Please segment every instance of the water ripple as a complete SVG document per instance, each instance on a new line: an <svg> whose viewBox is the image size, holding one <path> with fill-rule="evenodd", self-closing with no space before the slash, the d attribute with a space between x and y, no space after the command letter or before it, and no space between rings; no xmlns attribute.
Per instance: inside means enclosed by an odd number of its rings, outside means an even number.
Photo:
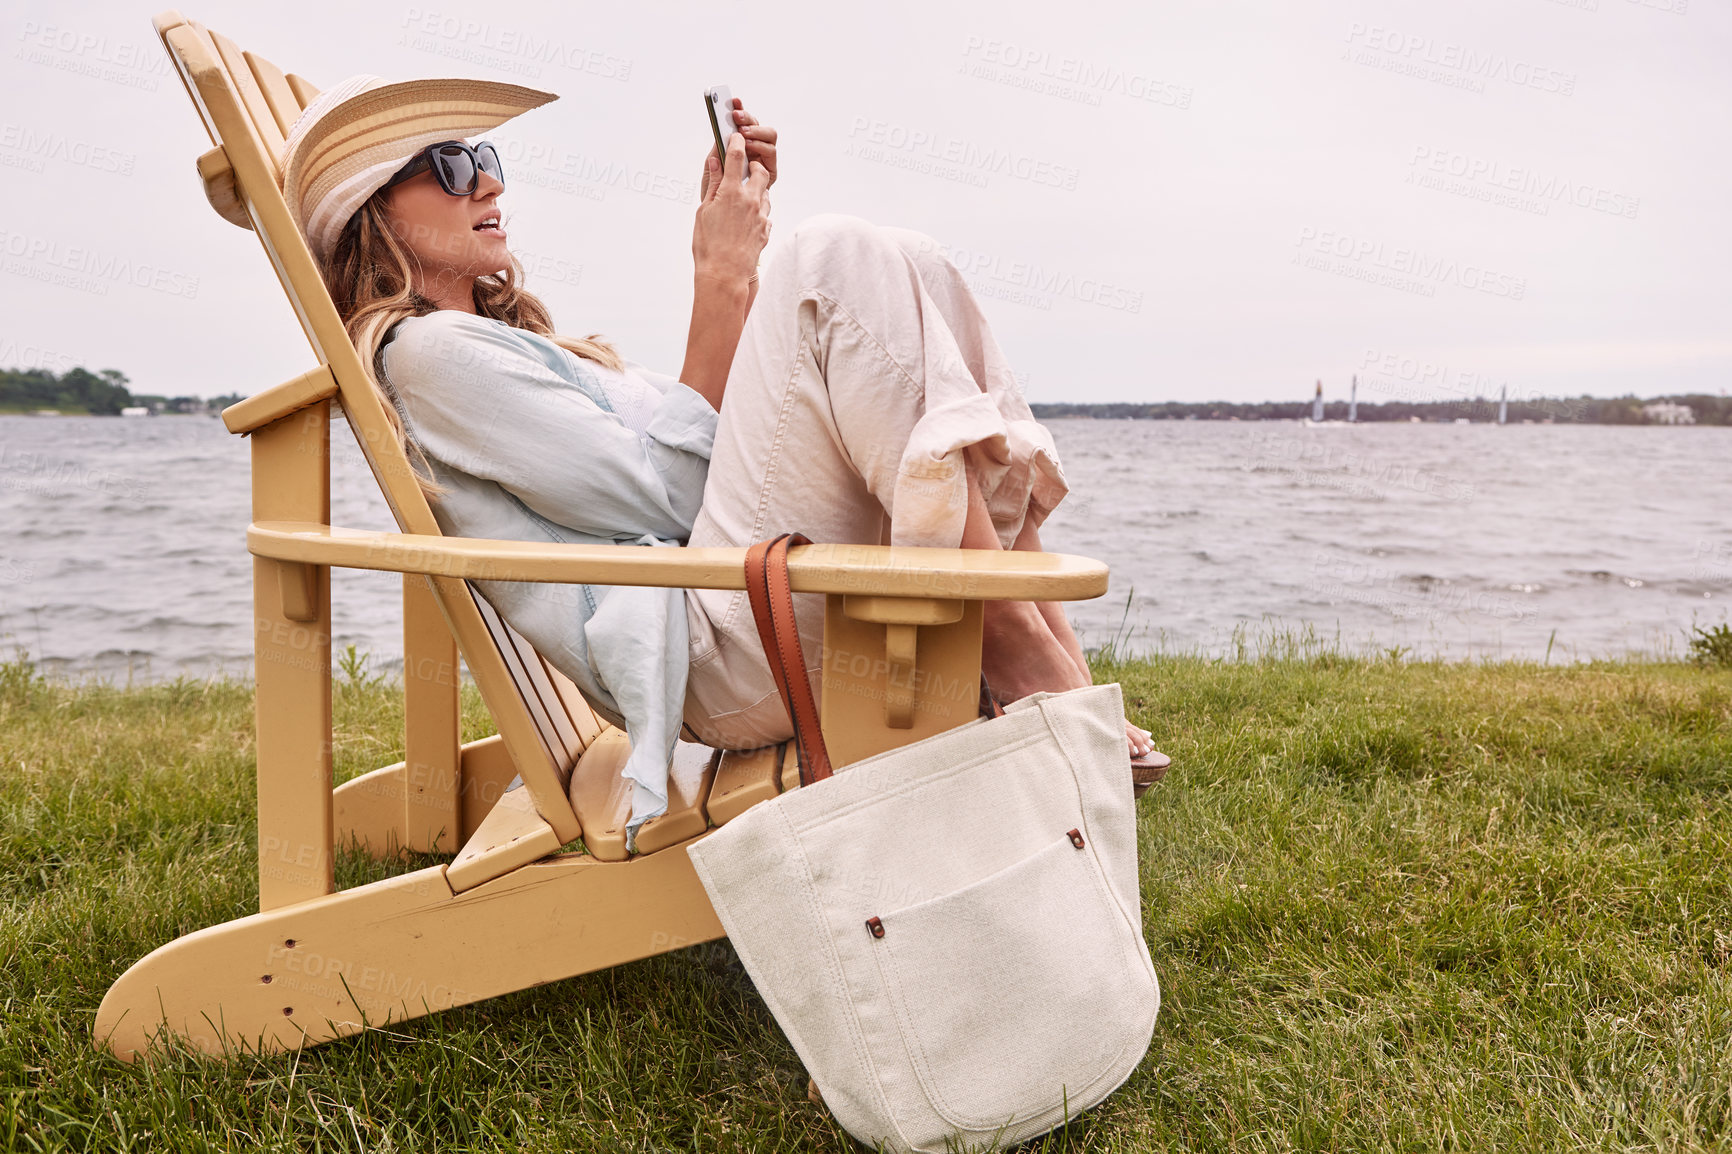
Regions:
<svg viewBox="0 0 1732 1154"><path fill-rule="evenodd" d="M1100 557L1113 567L1108 595L1070 608L1086 645L1118 637L1129 648L1228 650L1235 629L1304 628L1353 644L1408 645L1416 654L1452 657L1589 657L1678 648L1689 623L1723 621L1732 602L1731 429L1381 424L1318 429L1283 423L1051 421L1072 493L1041 530L1046 548ZM250 509L248 445L211 419L0 418L0 654L22 646L54 669L127 679L250 669L252 562L243 545ZM333 576L334 646L356 643L386 669L401 657L401 579L392 574L338 570ZM345 425L332 425L333 509L341 524L386 528L393 522Z"/></svg>

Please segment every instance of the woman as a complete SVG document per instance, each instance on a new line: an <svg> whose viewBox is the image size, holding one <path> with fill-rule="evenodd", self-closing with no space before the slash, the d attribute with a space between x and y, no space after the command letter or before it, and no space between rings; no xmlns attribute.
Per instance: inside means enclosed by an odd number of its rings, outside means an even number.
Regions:
<svg viewBox="0 0 1732 1154"><path fill-rule="evenodd" d="M1067 491L1049 434L1033 420L963 278L928 237L836 215L805 221L759 265L771 232L768 190L777 177L777 134L735 102L737 125L723 160L707 157L693 234L694 295L685 359L677 381L626 360L599 338L558 337L541 302L522 289L498 201L505 177L492 146L461 140L557 97L518 86L466 80L383 81L363 75L323 93L293 126L283 158L285 197L308 239L350 334L386 400L443 530L451 535L594 543L741 547L791 529L821 541L1039 550L1038 525ZM635 782L631 831L666 808L666 758L681 731L712 746L752 749L791 734L742 592L477 581L494 608L631 735L633 752L623 772ZM987 602L984 620L983 672L1001 700L1092 684L1083 652L1058 603ZM808 662L822 653L822 599L795 599ZM1129 753L1147 780L1165 768L1146 731L1126 722Z"/></svg>

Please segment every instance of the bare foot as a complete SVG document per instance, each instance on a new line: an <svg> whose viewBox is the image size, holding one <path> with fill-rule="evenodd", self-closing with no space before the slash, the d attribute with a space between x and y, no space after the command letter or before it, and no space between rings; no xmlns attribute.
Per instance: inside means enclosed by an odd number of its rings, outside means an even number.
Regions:
<svg viewBox="0 0 1732 1154"><path fill-rule="evenodd" d="M1042 690L1057 692L1093 685L1093 677L1081 645L1059 602L985 602L982 645L982 670L996 697L1009 702ZM965 548L996 549L1001 547L972 469L968 473L969 509L961 543ZM1133 761L1153 751L1152 735L1126 719L1125 730L1129 756ZM1026 520L1012 548L1039 553L1043 548L1033 518Z"/></svg>
<svg viewBox="0 0 1732 1154"><path fill-rule="evenodd" d="M1014 700L1041 690L1060 692L1093 684L1087 665L1077 661L1057 637L1042 614L1025 602L989 602L983 632L982 666L989 685L1002 701ZM1129 758L1139 758L1154 750L1151 733L1126 720L1125 729Z"/></svg>
<svg viewBox="0 0 1732 1154"><path fill-rule="evenodd" d="M1056 602L1036 602L1037 607L1050 631L1080 672L1084 685L1093 684L1093 676L1081 645L1069 623L1062 605ZM1141 758L1154 750L1151 733L1126 719L1126 735L1131 759ZM1034 537L1035 547L1038 547L1038 537ZM1031 530L1024 536L1032 536Z"/></svg>
<svg viewBox="0 0 1732 1154"><path fill-rule="evenodd" d="M1060 692L1092 684L1092 679L1072 661L1031 602L991 601L986 603L983 625L982 667L989 684L1001 700L1015 700L1038 691Z"/></svg>

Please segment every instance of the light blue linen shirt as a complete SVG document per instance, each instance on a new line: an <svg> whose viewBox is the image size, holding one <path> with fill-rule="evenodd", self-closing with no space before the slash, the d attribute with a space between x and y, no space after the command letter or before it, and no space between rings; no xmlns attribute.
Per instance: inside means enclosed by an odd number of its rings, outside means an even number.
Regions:
<svg viewBox="0 0 1732 1154"><path fill-rule="evenodd" d="M628 361L622 374L570 353L543 337L501 322L450 309L399 322L383 347L382 364L410 438L426 455L434 477L449 490L433 502L434 517L447 535L589 544L682 545L687 539L702 499L718 414L703 397L677 380ZM476 580L475 586L504 619L629 734L632 750L622 772L634 782L630 837L643 822L666 811L668 761L681 728L689 662L685 596L680 589Z"/></svg>

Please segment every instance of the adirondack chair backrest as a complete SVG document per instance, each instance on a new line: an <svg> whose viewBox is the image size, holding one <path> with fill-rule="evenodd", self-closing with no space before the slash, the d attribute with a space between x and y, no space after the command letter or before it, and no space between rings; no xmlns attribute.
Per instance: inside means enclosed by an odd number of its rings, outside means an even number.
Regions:
<svg viewBox="0 0 1732 1154"><path fill-rule="evenodd" d="M302 234L294 224L281 191L278 161L286 136L300 112L319 94L316 86L171 10L155 17L155 25L213 141L233 170L235 191L280 280L317 357L335 379L338 401L402 532L439 536L439 527L386 418L384 408L343 325ZM465 580L434 576L428 579L466 662L541 816L559 831L577 827L566 790L574 763L601 727L576 686L545 661Z"/></svg>

